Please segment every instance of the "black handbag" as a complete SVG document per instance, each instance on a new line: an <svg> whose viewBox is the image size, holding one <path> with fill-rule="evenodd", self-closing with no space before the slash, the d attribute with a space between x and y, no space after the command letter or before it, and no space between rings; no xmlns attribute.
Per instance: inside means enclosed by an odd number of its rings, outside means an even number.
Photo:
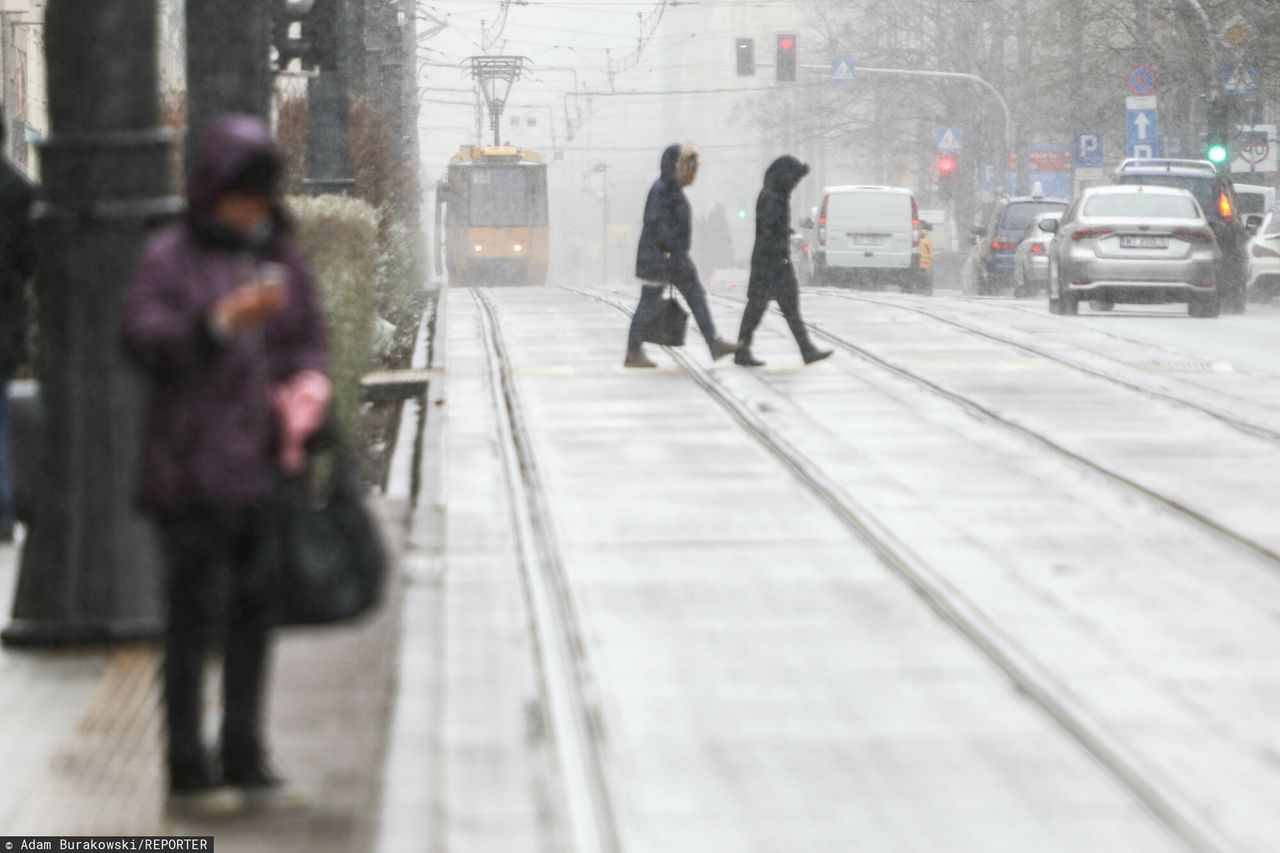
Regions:
<svg viewBox="0 0 1280 853"><path fill-rule="evenodd" d="M688 314L674 296L674 288L668 288L668 295L660 301L658 309L650 326L643 337L645 341L665 346L677 347L684 345L687 329Z"/></svg>
<svg viewBox="0 0 1280 853"><path fill-rule="evenodd" d="M381 598L387 563L376 522L362 501L354 458L340 440L329 449L313 456L305 474L283 479L278 483L274 505L275 553L278 560L277 624L284 626L323 625L355 619L373 609Z"/></svg>

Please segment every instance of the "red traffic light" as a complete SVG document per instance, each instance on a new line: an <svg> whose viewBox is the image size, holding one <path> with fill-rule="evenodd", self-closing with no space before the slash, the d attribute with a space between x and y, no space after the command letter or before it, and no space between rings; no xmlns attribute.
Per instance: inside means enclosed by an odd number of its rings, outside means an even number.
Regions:
<svg viewBox="0 0 1280 853"><path fill-rule="evenodd" d="M955 157L949 154L942 154L937 157L935 168L939 176L946 177L953 175L957 168L957 161Z"/></svg>
<svg viewBox="0 0 1280 853"><path fill-rule="evenodd" d="M784 37L780 40L779 44L782 49L788 51L793 49L794 45L794 41L792 38Z"/></svg>

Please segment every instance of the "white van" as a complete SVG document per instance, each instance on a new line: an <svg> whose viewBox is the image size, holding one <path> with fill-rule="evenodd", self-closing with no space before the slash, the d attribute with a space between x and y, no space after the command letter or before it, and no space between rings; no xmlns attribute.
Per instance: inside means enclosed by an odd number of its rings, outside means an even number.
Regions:
<svg viewBox="0 0 1280 853"><path fill-rule="evenodd" d="M930 227L920 220L915 196L909 189L880 186L836 186L824 188L818 216L815 267L816 281L822 285L842 283L880 287L886 284L898 284L904 292L925 291L929 284L928 272L920 268L920 246L922 229Z"/></svg>

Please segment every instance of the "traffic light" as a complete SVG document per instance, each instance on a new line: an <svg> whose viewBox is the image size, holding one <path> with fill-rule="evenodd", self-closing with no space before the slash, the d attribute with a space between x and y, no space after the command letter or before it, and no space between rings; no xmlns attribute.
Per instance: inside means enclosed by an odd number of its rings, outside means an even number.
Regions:
<svg viewBox="0 0 1280 853"><path fill-rule="evenodd" d="M738 76L755 76L755 47L753 38L737 38L735 44L735 52Z"/></svg>
<svg viewBox="0 0 1280 853"><path fill-rule="evenodd" d="M279 67L284 68L294 60L300 60L303 65L334 71L337 61L337 0L274 0L272 11L272 26L273 44L279 54Z"/></svg>
<svg viewBox="0 0 1280 853"><path fill-rule="evenodd" d="M1225 97L1216 97L1208 104L1207 115L1207 130L1204 157L1217 166L1225 165L1230 160L1230 143L1231 105Z"/></svg>
<svg viewBox="0 0 1280 853"><path fill-rule="evenodd" d="M959 163L957 157L950 153L939 153L935 162L935 170L940 199L951 200L953 193L953 188Z"/></svg>
<svg viewBox="0 0 1280 853"><path fill-rule="evenodd" d="M745 205L740 205L737 211L737 217L741 220L746 220L748 213L748 211Z"/></svg>
<svg viewBox="0 0 1280 853"><path fill-rule="evenodd" d="M795 82L797 75L797 37L795 33L778 33L776 37L776 80L780 82Z"/></svg>

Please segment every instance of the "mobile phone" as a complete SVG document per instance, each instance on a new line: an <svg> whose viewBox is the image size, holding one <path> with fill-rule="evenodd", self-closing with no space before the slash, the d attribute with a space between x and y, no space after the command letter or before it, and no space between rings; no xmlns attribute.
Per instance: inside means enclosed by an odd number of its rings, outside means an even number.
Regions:
<svg viewBox="0 0 1280 853"><path fill-rule="evenodd" d="M272 262L264 262L258 265L256 272L256 279L260 286L265 290L272 293L276 293L282 290L286 286L290 272L286 265Z"/></svg>

